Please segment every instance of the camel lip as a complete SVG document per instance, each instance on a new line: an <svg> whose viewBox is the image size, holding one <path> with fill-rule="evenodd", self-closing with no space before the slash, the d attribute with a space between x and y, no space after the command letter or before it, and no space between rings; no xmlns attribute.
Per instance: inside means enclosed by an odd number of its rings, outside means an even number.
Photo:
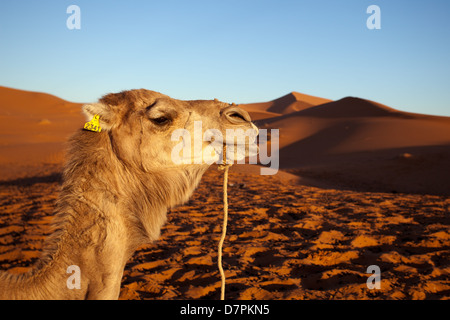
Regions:
<svg viewBox="0 0 450 320"><path fill-rule="evenodd" d="M244 142L246 143L235 143L234 141L232 142L222 141L222 146L248 146L252 144L254 143ZM213 144L217 140L213 137L212 136L210 143L211 144Z"/></svg>
<svg viewBox="0 0 450 320"><path fill-rule="evenodd" d="M251 130L255 133L247 134L245 133L241 135L231 135L231 137L227 136L224 137L225 139L222 138L222 144L227 145L249 145L255 143L259 134L259 130L256 130L252 128ZM215 142L217 137L213 136L212 136L210 142ZM241 142L244 141L243 143Z"/></svg>
<svg viewBox="0 0 450 320"><path fill-rule="evenodd" d="M223 143L221 148L220 153L223 153L223 150L227 147L233 147L233 152L238 152L240 146L241 147L243 147L245 151L245 157L246 157L259 154L260 149L258 145L256 144L249 143L239 144L234 144L230 145L230 144ZM256 150L252 149L253 144L256 149ZM238 147L238 148L234 148L234 147Z"/></svg>

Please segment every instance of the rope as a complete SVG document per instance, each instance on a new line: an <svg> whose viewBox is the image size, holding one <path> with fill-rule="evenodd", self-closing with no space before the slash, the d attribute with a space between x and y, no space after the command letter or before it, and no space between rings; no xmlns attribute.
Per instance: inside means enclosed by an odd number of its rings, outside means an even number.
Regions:
<svg viewBox="0 0 450 320"><path fill-rule="evenodd" d="M233 164L226 164L226 145L224 145L223 152L223 163L219 166L219 170L224 170L223 191L223 205L224 217L223 221L222 234L219 242L218 249L218 266L221 277L221 300L225 300L225 281L226 281L224 272L222 264L222 251L223 245L226 235L228 215L228 206L227 193L228 177L228 173L229 167Z"/></svg>

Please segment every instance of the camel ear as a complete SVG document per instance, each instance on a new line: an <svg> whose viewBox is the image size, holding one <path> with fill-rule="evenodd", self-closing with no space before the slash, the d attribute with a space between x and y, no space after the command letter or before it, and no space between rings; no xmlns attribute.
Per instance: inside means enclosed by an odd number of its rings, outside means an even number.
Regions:
<svg viewBox="0 0 450 320"><path fill-rule="evenodd" d="M99 116L99 120L100 126L103 130L109 130L113 127L116 117L114 110L110 106L100 103L95 103L91 104L87 104L82 106L82 110L86 117L87 121L91 121L97 114Z"/></svg>

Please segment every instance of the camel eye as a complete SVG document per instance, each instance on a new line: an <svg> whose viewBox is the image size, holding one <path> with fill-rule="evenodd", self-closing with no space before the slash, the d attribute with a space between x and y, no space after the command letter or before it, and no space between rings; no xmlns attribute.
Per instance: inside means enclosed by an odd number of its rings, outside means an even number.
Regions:
<svg viewBox="0 0 450 320"><path fill-rule="evenodd" d="M229 115L229 116L243 121L246 122L247 120L240 114L236 112L234 112Z"/></svg>
<svg viewBox="0 0 450 320"><path fill-rule="evenodd" d="M170 121L167 117L163 116L156 118L150 120L154 123L158 125L162 125L166 124Z"/></svg>

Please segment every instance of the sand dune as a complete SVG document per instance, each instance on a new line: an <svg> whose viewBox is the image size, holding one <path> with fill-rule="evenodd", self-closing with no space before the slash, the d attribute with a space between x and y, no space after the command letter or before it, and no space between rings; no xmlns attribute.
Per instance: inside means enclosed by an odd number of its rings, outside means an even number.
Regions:
<svg viewBox="0 0 450 320"><path fill-rule="evenodd" d="M1 87L0 88L0 146L11 145L16 145L28 143L37 143L61 141L65 141L67 135L71 134L75 129L78 124L77 120L81 119L80 104L69 102L48 94L34 92L30 92Z"/></svg>
<svg viewBox="0 0 450 320"><path fill-rule="evenodd" d="M274 176L259 176L259 166L235 165L230 169L228 231L224 249L224 267L227 278L226 299L450 299L450 219L450 175L450 118L405 113L377 103L357 98L345 98L334 102L293 92L272 102L243 105L258 122L260 128L280 129L280 164L283 170ZM50 95L0 87L0 268L16 273L27 272L39 256L45 239L49 234L60 182L65 138L84 123L79 106ZM222 217L221 174L214 165L206 174L192 199L186 204L170 211L160 240L139 249L125 267L120 299L218 299L220 295L220 277L216 264ZM381 290L369 290L366 285L368 265L378 265L382 271Z"/></svg>
<svg viewBox="0 0 450 320"><path fill-rule="evenodd" d="M400 116L407 117L407 113L399 111L381 104L367 100L353 97L346 97L339 100L318 105L314 108L307 108L309 109L301 114L308 115L317 117L336 118L363 117Z"/></svg>
<svg viewBox="0 0 450 320"><path fill-rule="evenodd" d="M81 114L81 104L69 102L48 94L36 92L17 90L0 86L0 180L11 179L37 173L43 174L48 173L45 163L50 167L63 162L64 145L68 137L82 124L84 119Z"/></svg>
<svg viewBox="0 0 450 320"><path fill-rule="evenodd" d="M303 94L296 92L292 92L284 96L269 102L255 103L239 105L248 111L251 112L253 121L254 120L264 119L268 118L275 117L282 114L288 114L326 103L332 101L327 99L321 98Z"/></svg>
<svg viewBox="0 0 450 320"><path fill-rule="evenodd" d="M301 175L330 183L337 187L368 191L428 193L450 195L450 171L446 169L450 162L450 118L402 112L375 102L357 98L348 97L340 100L269 118L257 120L257 124L264 129L279 129L280 137L280 167ZM247 109L252 116L252 108Z"/></svg>

